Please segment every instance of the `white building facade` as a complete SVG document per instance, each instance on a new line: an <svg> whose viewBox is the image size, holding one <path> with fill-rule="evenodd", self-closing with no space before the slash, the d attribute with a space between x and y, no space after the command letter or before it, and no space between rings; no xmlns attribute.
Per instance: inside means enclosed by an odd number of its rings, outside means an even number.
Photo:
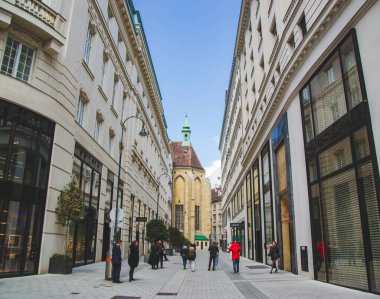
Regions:
<svg viewBox="0 0 380 299"><path fill-rule="evenodd" d="M228 231L227 241L238 240L243 248L242 255L259 262L271 264L267 254L273 240L277 240L280 246L280 269L326 282L378 293L380 292L379 183L378 157L380 149L380 136L377 129L380 107L377 97L380 88L376 78L376 70L380 66L375 54L380 48L379 22L380 6L379 1L328 1L318 0L296 1L287 0L271 1L242 1L229 87L226 96L226 105L220 143L222 158L222 190L223 228Z"/></svg>
<svg viewBox="0 0 380 299"><path fill-rule="evenodd" d="M73 267L104 260L115 233L109 222L109 211L116 206L116 199L124 215L120 230L116 231L115 237L123 239L123 256L127 257L127 247L132 240L138 239L140 243L140 253L147 252L147 245L144 241L145 222L136 222L136 217L156 218L157 195L159 190L159 218L170 224L170 187L158 180L160 173L171 172L172 162L162 101L139 12L135 10L132 1L112 0L108 1L86 0L54 0L48 1L0 0L0 60L1 64L0 81L0 218L2 223L0 229L0 276L24 275L48 272L49 258L56 253L63 253L64 229L56 224L55 210L58 196L63 187L72 177L76 178L84 195L87 211L85 220L70 227L68 251L73 258ZM118 177L120 147L122 151L120 181ZM149 133L147 137L138 136L143 126Z"/></svg>

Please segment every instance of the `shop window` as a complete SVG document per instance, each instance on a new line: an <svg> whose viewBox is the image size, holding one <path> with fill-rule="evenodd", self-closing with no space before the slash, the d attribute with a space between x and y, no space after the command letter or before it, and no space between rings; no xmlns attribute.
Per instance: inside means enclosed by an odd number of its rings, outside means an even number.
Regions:
<svg viewBox="0 0 380 299"><path fill-rule="evenodd" d="M1 69L1 71L7 74L22 80L25 81L29 81L32 65L34 57L34 50L31 48L9 37L8 37L5 48Z"/></svg>

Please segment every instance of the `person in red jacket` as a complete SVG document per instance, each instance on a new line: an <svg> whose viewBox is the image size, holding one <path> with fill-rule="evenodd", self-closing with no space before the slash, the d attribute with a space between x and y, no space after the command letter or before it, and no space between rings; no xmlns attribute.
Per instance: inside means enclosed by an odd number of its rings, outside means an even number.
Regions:
<svg viewBox="0 0 380 299"><path fill-rule="evenodd" d="M239 273L239 265L240 255L241 247L235 240L229 248L229 252L230 251L232 255L233 267L234 273Z"/></svg>

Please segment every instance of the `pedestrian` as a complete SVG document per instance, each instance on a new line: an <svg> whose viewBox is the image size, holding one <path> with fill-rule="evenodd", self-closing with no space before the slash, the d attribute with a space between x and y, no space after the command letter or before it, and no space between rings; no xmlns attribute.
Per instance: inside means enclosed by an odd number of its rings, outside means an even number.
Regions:
<svg viewBox="0 0 380 299"><path fill-rule="evenodd" d="M165 261L169 261L166 255L166 251L163 241L161 240L162 247L163 251L163 256L165 260Z"/></svg>
<svg viewBox="0 0 380 299"><path fill-rule="evenodd" d="M188 247L185 245L184 244L180 251L180 254L182 258L183 264L184 269L186 269L187 259Z"/></svg>
<svg viewBox="0 0 380 299"><path fill-rule="evenodd" d="M129 278L129 282L133 281L134 280L133 275L135 269L138 265L139 261L139 250L138 241L136 240L132 242L132 243L130 246L130 251L128 259L128 263L130 267Z"/></svg>
<svg viewBox="0 0 380 299"><path fill-rule="evenodd" d="M276 269L275 272L278 272L278 269L276 263L277 259L279 259L279 250L277 242L274 239L272 242L272 247L271 245L270 250L268 256L270 256L272 260L272 265L270 273L271 275L274 268Z"/></svg>
<svg viewBox="0 0 380 299"><path fill-rule="evenodd" d="M159 254L159 262L162 269L163 267L163 259L164 251L163 247L164 248L162 243L159 239L156 243L158 252Z"/></svg>
<svg viewBox="0 0 380 299"><path fill-rule="evenodd" d="M122 241L120 240L116 240L118 241L113 243L112 252L112 279L113 283L121 283L120 278L121 265L122 263L121 250L120 246Z"/></svg>
<svg viewBox="0 0 380 299"><path fill-rule="evenodd" d="M229 248L230 253L231 251L231 255L233 263L233 267L234 273L239 273L239 268L240 254L241 248L239 244L238 244L235 240Z"/></svg>
<svg viewBox="0 0 380 299"><path fill-rule="evenodd" d="M217 255L219 251L219 250L215 242L212 242L209 247L209 249L208 249L210 253L209 260L208 271L210 271L211 265L211 261L213 262L213 266L212 270L215 271L215 260Z"/></svg>
<svg viewBox="0 0 380 299"><path fill-rule="evenodd" d="M191 244L188 249L187 256L187 258L190 262L190 267L192 272L196 271L195 270L195 266L196 252L196 248L195 244Z"/></svg>
<svg viewBox="0 0 380 299"><path fill-rule="evenodd" d="M152 269L156 269L158 268L159 256L158 249L154 241L151 246L150 253L148 260L148 262L152 267Z"/></svg>

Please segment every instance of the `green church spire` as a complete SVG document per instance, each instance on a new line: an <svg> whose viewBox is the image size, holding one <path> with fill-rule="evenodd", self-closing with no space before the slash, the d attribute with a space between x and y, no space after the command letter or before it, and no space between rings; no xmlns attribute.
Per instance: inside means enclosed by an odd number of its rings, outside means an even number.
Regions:
<svg viewBox="0 0 380 299"><path fill-rule="evenodd" d="M185 117L184 122L182 129L183 138L182 142L182 146L190 146L191 144L190 140L190 136L191 132L188 120L188 117L186 113Z"/></svg>

